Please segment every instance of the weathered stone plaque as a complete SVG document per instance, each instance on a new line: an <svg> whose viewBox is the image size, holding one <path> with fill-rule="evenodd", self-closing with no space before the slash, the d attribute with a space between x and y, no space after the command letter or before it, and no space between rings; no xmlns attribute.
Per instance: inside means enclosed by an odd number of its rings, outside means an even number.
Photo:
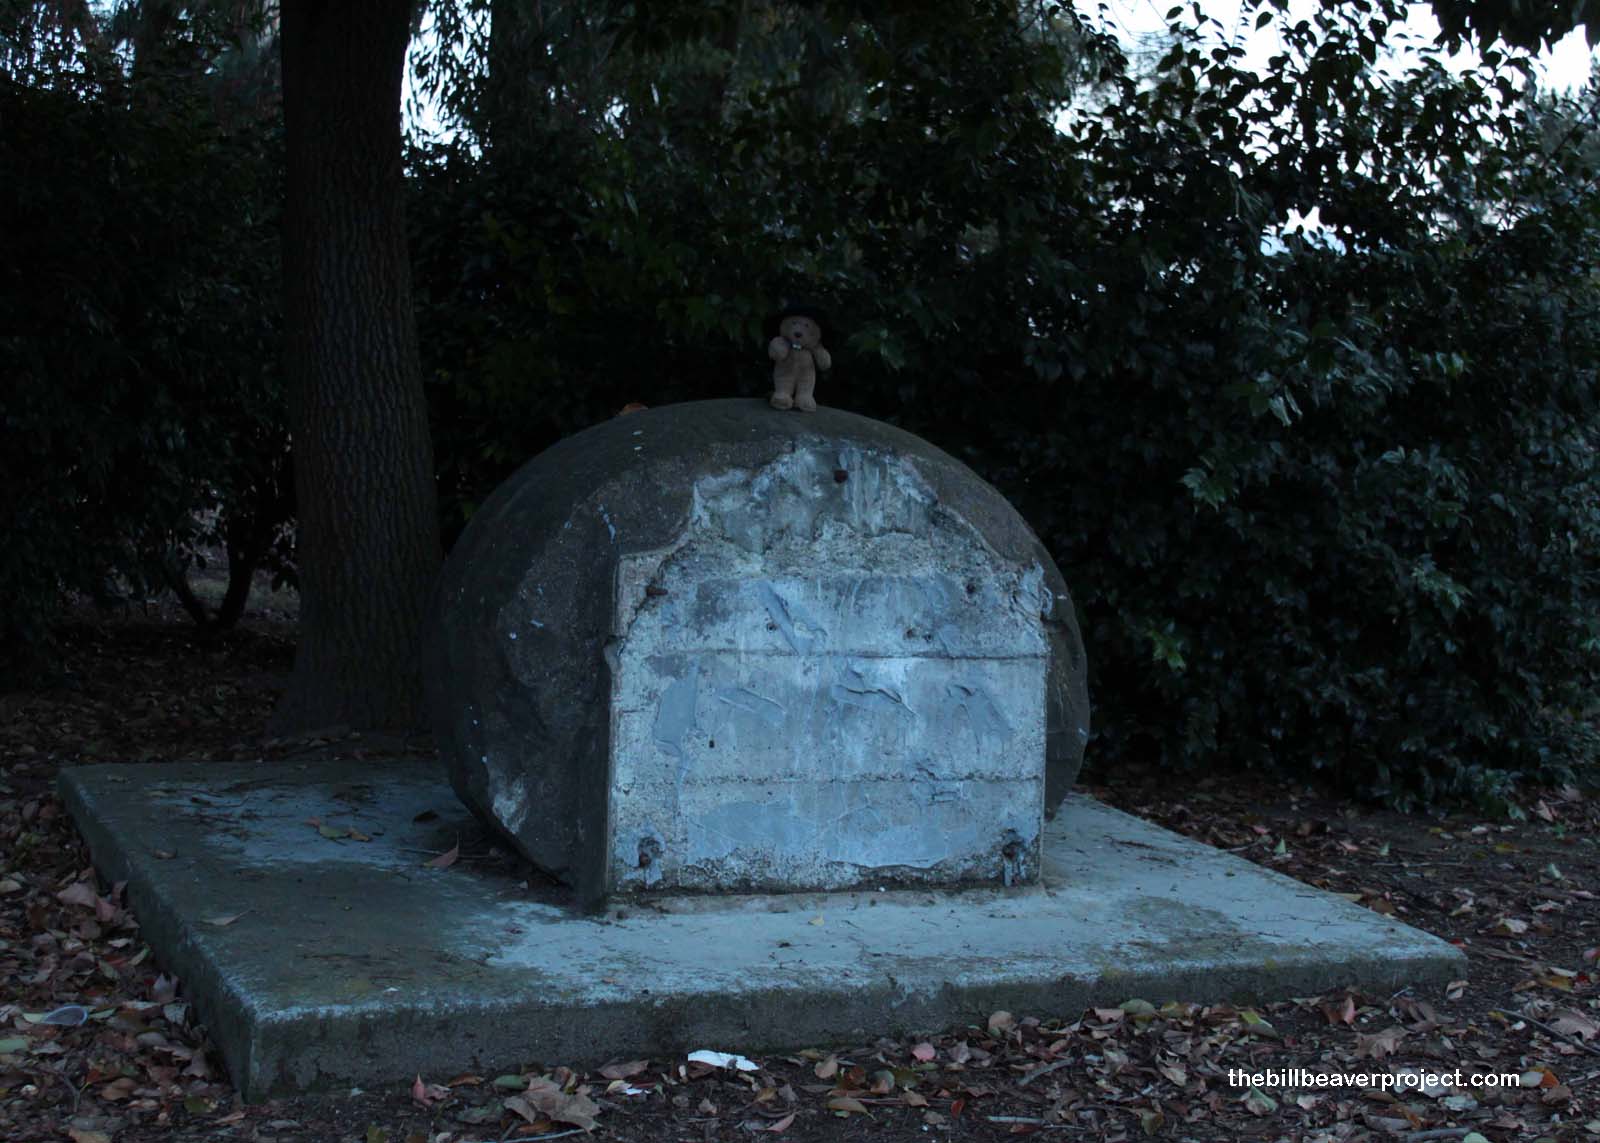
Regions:
<svg viewBox="0 0 1600 1143"><path fill-rule="evenodd" d="M674 547L620 559L612 663L610 856L613 888L843 887L867 878L956 881L1011 876L1032 876L1044 809L1046 641L1042 568L1001 562L967 523L940 511L931 490L904 458L845 445L818 444L783 455L761 469L713 475L696 482L685 529Z"/></svg>
<svg viewBox="0 0 1600 1143"><path fill-rule="evenodd" d="M754 400L676 405L620 418L572 438L529 463L478 512L444 573L428 665L433 717L457 793L537 864L574 883L588 899L614 892L819 890L868 885L1022 884L1036 877L1042 823L1075 777L1087 731L1082 652L1065 584L1041 546L1001 497L958 462L890 426L830 410L805 419L781 416Z"/></svg>

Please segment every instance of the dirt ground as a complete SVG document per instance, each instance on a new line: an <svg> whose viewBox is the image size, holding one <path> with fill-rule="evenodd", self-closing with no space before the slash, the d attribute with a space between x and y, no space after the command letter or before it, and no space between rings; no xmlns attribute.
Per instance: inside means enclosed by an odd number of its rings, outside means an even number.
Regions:
<svg viewBox="0 0 1600 1143"><path fill-rule="evenodd" d="M609 1061L505 1060L503 1075L419 1076L386 1088L242 1105L185 1002L183 983L165 976L113 886L98 883L83 845L52 791L60 767L100 761L265 759L429 751L428 742L358 737L339 727L293 741L265 737L264 724L292 663L292 618L267 603L224 640L203 646L175 608L155 607L81 617L67 630L56 673L0 701L0 1140L90 1143L206 1140L431 1143L562 1137L649 1141L986 1139L1033 1134L1060 1140L1600 1140L1600 877L1600 809L1591 790L1526 790L1521 821L1410 817L1358 806L1260 774L1173 780L1155 772L1091 776L1088 789L1106 802L1449 939L1469 954L1467 977L1443 989L1369 996L1345 991L1248 1008L1196 1005L1179 996L1130 997L1117 1009L992 1014L980 1025L755 1059L753 1072L671 1058ZM1299 1068L1320 1074L1464 1072L1463 1086L1405 1090L1229 1085L1228 1071ZM1515 1088L1466 1087L1466 1075L1515 1073ZM737 1054L740 1044L704 1045Z"/></svg>

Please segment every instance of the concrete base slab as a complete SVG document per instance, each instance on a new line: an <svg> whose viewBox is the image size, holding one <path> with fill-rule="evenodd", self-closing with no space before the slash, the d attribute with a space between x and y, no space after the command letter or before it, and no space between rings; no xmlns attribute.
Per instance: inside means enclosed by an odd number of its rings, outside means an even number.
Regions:
<svg viewBox="0 0 1600 1143"><path fill-rule="evenodd" d="M60 787L104 877L128 883L128 898L163 966L178 975L246 1099L315 1088L504 1069L533 1060L574 1065L707 1048L753 1053L980 1022L996 1009L1057 1016L1124 1000L1266 1000L1351 985L1380 990L1464 977L1465 957L1445 942L1341 899L1074 795L1046 831L1041 883L1021 890L875 891L614 903L602 914L578 914L466 859L442 870L424 862L482 830L453 794L440 767L408 760L361 763L95 765L64 770Z"/></svg>

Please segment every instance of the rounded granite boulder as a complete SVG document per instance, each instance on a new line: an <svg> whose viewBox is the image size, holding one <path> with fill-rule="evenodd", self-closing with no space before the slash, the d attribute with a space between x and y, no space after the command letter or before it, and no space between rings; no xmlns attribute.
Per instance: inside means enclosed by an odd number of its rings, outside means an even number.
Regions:
<svg viewBox="0 0 1600 1143"><path fill-rule="evenodd" d="M1036 877L1041 829L1077 776L1089 732L1084 653L1069 591L1050 556L1007 500L964 465L920 438L875 420L828 408L809 415L776 412L759 399L684 403L621 416L566 439L525 464L479 508L448 559L436 594L424 659L431 719L458 796L536 865L570 883L589 902L618 891L838 889L865 884L1015 883Z"/></svg>

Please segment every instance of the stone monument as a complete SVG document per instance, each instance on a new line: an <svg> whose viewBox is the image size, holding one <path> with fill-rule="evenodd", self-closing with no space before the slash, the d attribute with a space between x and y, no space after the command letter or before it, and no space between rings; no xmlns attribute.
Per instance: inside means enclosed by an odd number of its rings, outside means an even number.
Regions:
<svg viewBox="0 0 1600 1143"><path fill-rule="evenodd" d="M946 1027L995 1010L1069 1014L1139 996L1200 1002L1310 995L1341 985L1378 993L1461 978L1464 953L1387 917L1069 793L1088 733L1083 654L1065 584L1039 543L1001 496L952 458L896 428L834 410L778 412L763 399L682 404L625 415L566 440L520 469L475 515L442 574L427 652L432 711L451 782L433 759L105 764L62 768L61 793L107 882L120 882L163 971L179 976L245 1097L501 1069L517 1060L669 1059L708 1045L754 1054ZM500 863L440 863L473 827L468 808L575 890L571 901L524 893ZM583 915L611 897L631 907Z"/></svg>
<svg viewBox="0 0 1600 1143"><path fill-rule="evenodd" d="M443 571L425 654L431 717L458 796L533 863L569 883L589 905L617 893L827 890L914 885L1020 885L1038 877L1042 825L1068 791L1080 765L1088 727L1084 655L1066 584L1041 544L1003 497L954 458L890 425L828 408L803 418L777 414L760 399L677 404L619 417L561 442L517 471L475 514Z"/></svg>

